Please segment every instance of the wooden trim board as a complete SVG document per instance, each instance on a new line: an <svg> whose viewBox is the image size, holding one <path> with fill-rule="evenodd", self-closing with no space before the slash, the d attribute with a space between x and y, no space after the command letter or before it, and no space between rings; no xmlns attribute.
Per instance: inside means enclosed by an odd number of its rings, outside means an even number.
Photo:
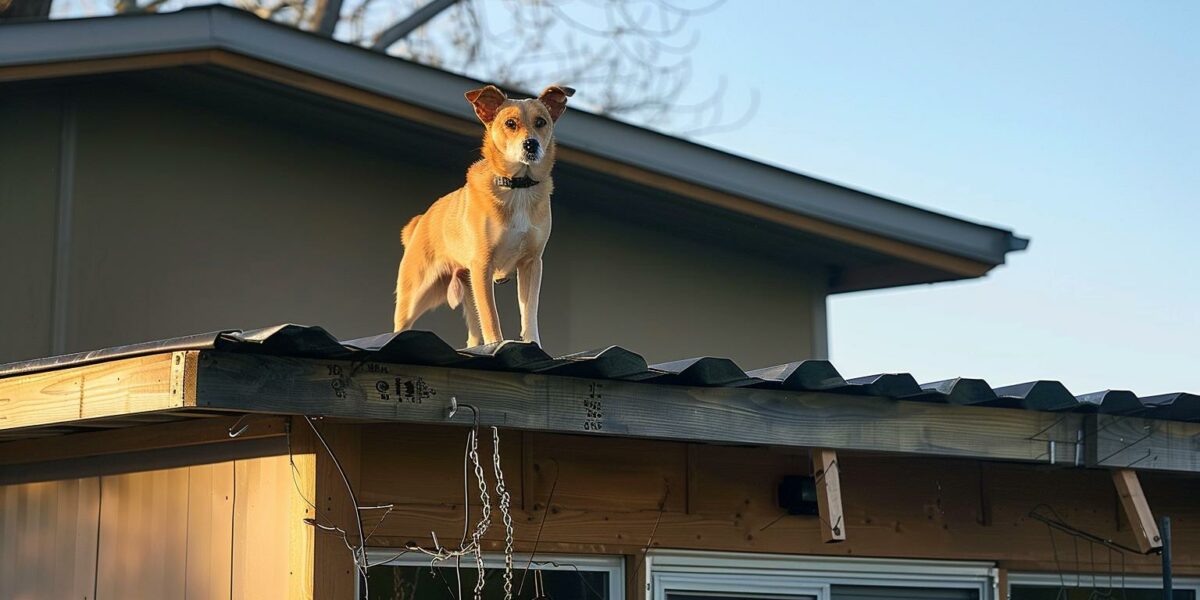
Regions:
<svg viewBox="0 0 1200 600"><path fill-rule="evenodd" d="M0 431L132 414L175 409L194 406L194 375L188 380L186 369L193 368L197 353L176 352L142 356L0 379ZM184 363L189 360L193 361L192 367ZM189 396L187 385L193 386Z"/></svg>
<svg viewBox="0 0 1200 600"><path fill-rule="evenodd" d="M480 423L518 429L625 437L856 450L1068 464L1073 463L1084 415L896 401L874 398L742 388L699 388L540 375L213 352L201 352L198 365L197 404L202 408L283 414L304 414L365 420L469 425L467 412L448 422L447 411L451 396L480 408ZM403 397L395 392L405 387L422 391L418 397Z"/></svg>

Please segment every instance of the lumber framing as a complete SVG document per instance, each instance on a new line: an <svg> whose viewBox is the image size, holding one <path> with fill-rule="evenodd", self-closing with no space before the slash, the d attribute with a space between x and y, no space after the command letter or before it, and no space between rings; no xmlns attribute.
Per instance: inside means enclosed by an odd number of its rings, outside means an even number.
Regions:
<svg viewBox="0 0 1200 600"><path fill-rule="evenodd" d="M840 470L836 451L828 449L813 449L813 468L821 527L822 540L826 543L838 543L846 540L845 524L840 481Z"/></svg>
<svg viewBox="0 0 1200 600"><path fill-rule="evenodd" d="M1112 477L1120 498L1122 506L1140 550L1147 554L1162 548L1162 542L1157 525L1136 473L1129 469L1117 469L1112 471Z"/></svg>
<svg viewBox="0 0 1200 600"><path fill-rule="evenodd" d="M304 414L362 420L469 425L469 414L447 420L447 408L452 397L479 407L481 424L524 430L625 437L936 455L1066 464L1074 462L1084 416L1019 410L966 407L914 402L889 402L874 398L742 388L697 388L541 375L202 351L198 359L197 404L200 408L280 414Z"/></svg>
<svg viewBox="0 0 1200 600"><path fill-rule="evenodd" d="M1194 423L1108 415L1092 415L1088 419L1085 449L1088 454L1088 465L1103 468L1135 468L1141 470L1155 470L1200 472L1200 447L1197 442L1200 438L1200 423Z"/></svg>
<svg viewBox="0 0 1200 600"><path fill-rule="evenodd" d="M175 440L182 446L207 435L166 421L221 412L324 416L355 420L466 425L464 418L446 419L450 397L481 407L481 423L522 430L653 439L860 451L1028 462L1096 468L1200 472L1199 424L1103 414L1062 413L884 400L879 398L747 388L703 388L490 371L189 350L129 358L0 379L0 439L18 440L0 443L0 464L25 463L22 439L74 433L60 455L87 446L99 452L129 444L118 430L190 432ZM150 443L169 443L170 434L150 434ZM101 428L101 432L82 434L78 431Z"/></svg>
<svg viewBox="0 0 1200 600"><path fill-rule="evenodd" d="M0 431L162 411L195 406L195 361L199 352L186 351L142 356L0 379Z"/></svg>
<svg viewBox="0 0 1200 600"><path fill-rule="evenodd" d="M72 459L77 458L191 446L230 441L229 429L238 423L238 416L183 420L175 422L143 425L62 436L48 444L43 437L0 443L0 466ZM236 439L240 441L285 436L286 417L264 416L255 417Z"/></svg>

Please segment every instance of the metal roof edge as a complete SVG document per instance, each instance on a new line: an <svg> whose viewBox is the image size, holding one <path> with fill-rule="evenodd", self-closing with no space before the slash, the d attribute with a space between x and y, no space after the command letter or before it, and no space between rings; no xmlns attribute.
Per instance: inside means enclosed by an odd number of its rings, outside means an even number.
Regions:
<svg viewBox="0 0 1200 600"><path fill-rule="evenodd" d="M325 78L472 122L476 119L466 102L458 101L463 89L482 83L476 80L273 23L231 7L212 5L155 15L136 15L8 24L0 41L0 66L119 57L156 52L222 49ZM1011 231L954 217L757 161L607 117L576 110L557 127L559 144L620 163L635 165L672 178L749 199L794 213L992 265L1004 264L1006 253L1026 248L1028 242ZM67 27L87 30L64 36Z"/></svg>

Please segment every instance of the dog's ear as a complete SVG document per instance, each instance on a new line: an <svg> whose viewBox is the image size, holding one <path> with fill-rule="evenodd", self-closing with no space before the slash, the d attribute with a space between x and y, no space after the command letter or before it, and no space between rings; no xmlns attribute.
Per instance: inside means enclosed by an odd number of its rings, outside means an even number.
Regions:
<svg viewBox="0 0 1200 600"><path fill-rule="evenodd" d="M488 85L482 88L469 91L465 93L466 99L473 105L475 113L484 124L490 124L495 117L501 105L507 100L507 96L498 88L493 85Z"/></svg>
<svg viewBox="0 0 1200 600"><path fill-rule="evenodd" d="M546 106L550 113L552 120L557 121L566 109L567 98L574 95L575 89L565 86L551 85L544 90L538 98L540 102Z"/></svg>

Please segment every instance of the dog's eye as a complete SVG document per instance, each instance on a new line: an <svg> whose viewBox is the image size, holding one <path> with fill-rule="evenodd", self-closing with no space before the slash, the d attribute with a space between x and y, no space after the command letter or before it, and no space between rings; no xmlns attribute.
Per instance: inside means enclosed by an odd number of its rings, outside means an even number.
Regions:
<svg viewBox="0 0 1200 600"><path fill-rule="evenodd" d="M515 130L517 125L516 121L513 119L509 119L505 121L505 126L511 129Z"/></svg>
<svg viewBox="0 0 1200 600"><path fill-rule="evenodd" d="M544 118L538 117L535 121L535 127L539 128L544 127L547 123L547 122Z"/></svg>

